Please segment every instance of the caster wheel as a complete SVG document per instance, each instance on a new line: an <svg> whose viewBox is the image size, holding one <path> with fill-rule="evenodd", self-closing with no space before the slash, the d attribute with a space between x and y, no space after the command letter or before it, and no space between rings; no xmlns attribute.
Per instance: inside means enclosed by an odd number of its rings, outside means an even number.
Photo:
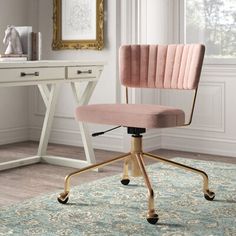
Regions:
<svg viewBox="0 0 236 236"><path fill-rule="evenodd" d="M122 179L121 182L123 185L128 185L130 181L129 179Z"/></svg>
<svg viewBox="0 0 236 236"><path fill-rule="evenodd" d="M68 202L69 198L69 194L68 193L64 194L66 193L61 193L58 197L57 199L59 203L64 204L66 204Z"/></svg>
<svg viewBox="0 0 236 236"><path fill-rule="evenodd" d="M58 197L57 199L59 203L64 204L66 204L68 202L69 198L70 197L68 197L63 200L62 200Z"/></svg>
<svg viewBox="0 0 236 236"><path fill-rule="evenodd" d="M204 194L205 199L209 201L212 201L215 197L215 193L208 190L207 193Z"/></svg>
<svg viewBox="0 0 236 236"><path fill-rule="evenodd" d="M154 214L153 217L148 217L147 220L150 224L154 224L153 225L157 223L159 219L157 214Z"/></svg>

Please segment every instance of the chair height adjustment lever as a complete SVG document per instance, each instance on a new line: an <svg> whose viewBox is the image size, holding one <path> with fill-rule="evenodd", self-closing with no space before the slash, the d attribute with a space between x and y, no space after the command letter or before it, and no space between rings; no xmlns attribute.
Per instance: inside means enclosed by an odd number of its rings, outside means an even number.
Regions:
<svg viewBox="0 0 236 236"><path fill-rule="evenodd" d="M116 129L121 127L122 126L119 126L112 128L102 132L93 133L92 136L93 137L99 136L104 134L108 132Z"/></svg>

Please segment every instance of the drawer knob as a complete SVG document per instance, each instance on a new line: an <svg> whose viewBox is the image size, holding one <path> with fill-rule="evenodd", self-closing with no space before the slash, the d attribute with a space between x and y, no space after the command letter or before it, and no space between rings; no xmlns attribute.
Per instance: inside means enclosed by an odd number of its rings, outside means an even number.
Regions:
<svg viewBox="0 0 236 236"><path fill-rule="evenodd" d="M39 76L39 72L29 73L21 72L20 76L22 77L29 76Z"/></svg>
<svg viewBox="0 0 236 236"><path fill-rule="evenodd" d="M90 69L91 70L83 71L79 70L78 69L77 74L92 74L92 70Z"/></svg>

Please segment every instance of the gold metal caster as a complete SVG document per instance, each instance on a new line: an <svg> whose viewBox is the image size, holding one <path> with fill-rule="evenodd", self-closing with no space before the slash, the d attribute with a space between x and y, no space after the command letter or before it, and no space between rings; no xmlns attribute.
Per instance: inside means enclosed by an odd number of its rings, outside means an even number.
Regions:
<svg viewBox="0 0 236 236"><path fill-rule="evenodd" d="M68 202L69 198L69 192L64 192L60 194L59 193L58 199L57 197L58 202L62 204L66 204Z"/></svg>
<svg viewBox="0 0 236 236"><path fill-rule="evenodd" d="M209 201L212 201L215 197L215 193L209 190L206 190L206 192L204 194L205 199Z"/></svg>

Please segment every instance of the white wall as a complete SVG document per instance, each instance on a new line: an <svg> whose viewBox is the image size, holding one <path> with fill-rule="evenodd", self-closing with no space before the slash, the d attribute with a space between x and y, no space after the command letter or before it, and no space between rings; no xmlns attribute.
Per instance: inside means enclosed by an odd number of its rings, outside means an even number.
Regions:
<svg viewBox="0 0 236 236"><path fill-rule="evenodd" d="M173 149L232 156L236 156L236 128L235 121L236 113L235 104L236 72L235 65L220 64L210 64L205 62L203 68L194 116L193 123L189 128L169 129L163 129L161 133L161 148ZM178 0L173 1L169 0L164 1L160 0L141 0L142 10L143 8L141 23L142 21L141 33L142 31L141 43L176 43L180 42L181 34L180 22L183 22L179 14L180 10L180 5ZM180 106L186 109L191 103L189 94L179 94L167 91L153 93L141 92L137 100L149 100L155 103L160 103L170 105ZM160 147L157 143L156 148ZM155 149L155 145L152 147Z"/></svg>
<svg viewBox="0 0 236 236"><path fill-rule="evenodd" d="M29 123L28 120L28 103L29 99L28 94L28 88L21 87L23 88L0 88L0 144L25 140L29 139L28 132ZM28 25L29 21L28 12L30 0L1 0L0 3L0 53L4 52L2 41L6 27L6 26L11 24L20 26L21 25Z"/></svg>

